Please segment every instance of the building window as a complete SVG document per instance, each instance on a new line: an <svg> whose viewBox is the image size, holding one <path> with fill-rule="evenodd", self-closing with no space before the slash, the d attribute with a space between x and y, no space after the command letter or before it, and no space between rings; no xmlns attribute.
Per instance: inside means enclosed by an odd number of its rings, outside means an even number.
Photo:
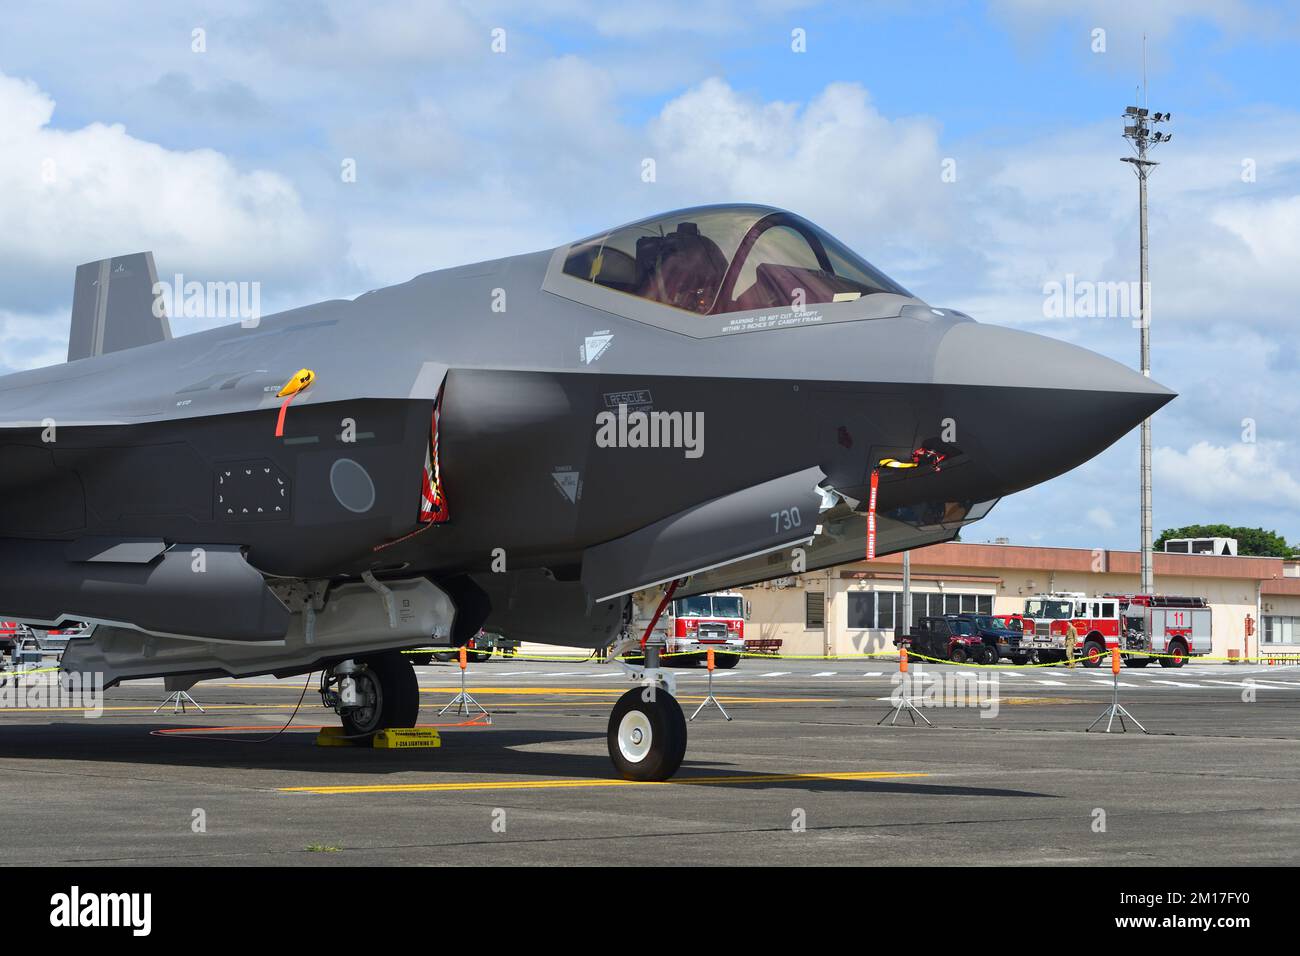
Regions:
<svg viewBox="0 0 1300 956"><path fill-rule="evenodd" d="M878 619L877 626L882 629L894 631L896 625L896 608L901 609L903 597L901 593L887 592L878 593Z"/></svg>
<svg viewBox="0 0 1300 956"><path fill-rule="evenodd" d="M825 625L825 594L821 592L807 591L805 595L805 628L809 630L823 629Z"/></svg>
<svg viewBox="0 0 1300 956"><path fill-rule="evenodd" d="M944 594L912 591L912 626L917 626L921 618L928 616L939 616L947 614L970 613L993 614L994 595L988 594L957 593L949 592ZM882 602L879 606L877 626L883 628L893 627L884 622L885 606ZM903 596L898 592L895 596L897 613L901 616L903 607ZM882 593L879 598L883 602L886 595Z"/></svg>
<svg viewBox="0 0 1300 956"><path fill-rule="evenodd" d="M848 620L847 627L851 629L866 629L875 627L876 593L867 591L859 591L848 593L847 616ZM880 595L886 598L891 595Z"/></svg>
<svg viewBox="0 0 1300 956"><path fill-rule="evenodd" d="M1261 642L1265 644L1283 644L1296 643L1300 638L1300 616L1286 616L1268 615L1262 617Z"/></svg>
<svg viewBox="0 0 1300 956"><path fill-rule="evenodd" d="M911 627L915 627L919 626L920 620L927 615L927 599L928 595L924 593L912 593ZM899 598L900 610L901 614L902 595ZM937 598L940 596L936 595L933 597Z"/></svg>

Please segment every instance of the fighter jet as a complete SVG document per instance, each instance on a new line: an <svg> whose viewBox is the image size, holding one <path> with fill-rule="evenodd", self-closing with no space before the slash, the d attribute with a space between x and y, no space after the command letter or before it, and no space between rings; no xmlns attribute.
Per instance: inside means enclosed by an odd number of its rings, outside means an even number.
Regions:
<svg viewBox="0 0 1300 956"><path fill-rule="evenodd" d="M173 339L150 252L85 264L76 271L68 363L0 378L0 616L48 627L72 620L93 623L92 637L70 643L63 669L101 674L105 683L162 675L173 690L216 676L321 674L321 695L354 738L416 723L419 691L404 648L463 645L482 628L513 638L582 648L642 651L630 626L634 599L705 592L949 540L1003 497L1054 477L1095 456L1173 397L1169 390L1109 359L1050 338L987 324L922 301L817 226L792 213L760 205L714 205L661 214L553 249L428 273L402 284ZM608 748L620 775L664 780L677 770L686 748L685 720L650 646L632 674L658 692L633 687L613 709Z"/></svg>

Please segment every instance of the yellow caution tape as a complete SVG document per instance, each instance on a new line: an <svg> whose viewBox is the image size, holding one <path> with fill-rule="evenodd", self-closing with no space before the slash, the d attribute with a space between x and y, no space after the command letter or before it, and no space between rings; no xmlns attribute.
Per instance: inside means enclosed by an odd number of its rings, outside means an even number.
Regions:
<svg viewBox="0 0 1300 956"><path fill-rule="evenodd" d="M762 652L737 651L714 648L715 655L726 655L758 660L804 660L827 661L877 658L897 660L898 650L853 653L800 655ZM603 660L591 654L582 656L548 655L532 657L510 655L501 659L515 663L598 663ZM1280 655L1266 655L1258 657L1237 657L1233 658L1186 654L1181 656L1184 661L1206 661L1252 663L1279 659ZM1028 664L998 663L998 667L1026 669L1067 665L1066 659L1057 662ZM928 657L909 650L909 659L923 659L937 663L981 667L994 666L974 663L958 663L942 659ZM1138 657L1174 659L1177 655L1121 649L1121 655ZM660 659L691 656L703 657L708 649L661 653ZM638 662L645 656L637 651L622 655L624 661ZM1080 652L1074 657L1075 662L1081 664L1089 660L1089 655ZM1110 655L1110 648L1096 657L1100 662ZM447 649L439 649L438 653L447 653ZM429 653L408 651L404 653Z"/></svg>
<svg viewBox="0 0 1300 956"><path fill-rule="evenodd" d="M62 668L57 667L49 667L26 670L0 670L0 679L12 676L27 676L31 675L56 672Z"/></svg>

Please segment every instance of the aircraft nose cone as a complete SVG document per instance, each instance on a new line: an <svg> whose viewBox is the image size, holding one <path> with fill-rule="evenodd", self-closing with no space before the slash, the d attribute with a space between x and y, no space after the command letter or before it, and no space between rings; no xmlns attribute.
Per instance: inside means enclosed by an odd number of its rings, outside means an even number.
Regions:
<svg viewBox="0 0 1300 956"><path fill-rule="evenodd" d="M935 353L934 382L944 386L956 428L956 445L1001 479L1007 494L1054 477L1095 456L1176 396L1174 392L1126 366L1091 351L1041 335L966 321L946 332Z"/></svg>

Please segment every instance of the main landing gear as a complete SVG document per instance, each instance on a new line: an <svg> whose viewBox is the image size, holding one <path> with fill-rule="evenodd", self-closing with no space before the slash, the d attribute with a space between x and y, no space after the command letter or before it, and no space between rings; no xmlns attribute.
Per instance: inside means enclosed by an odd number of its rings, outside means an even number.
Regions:
<svg viewBox="0 0 1300 956"><path fill-rule="evenodd" d="M341 715L345 736L364 740L385 728L415 727L419 708L419 687L414 669L401 652L389 651L341 662L323 674L320 690L323 703Z"/></svg>

